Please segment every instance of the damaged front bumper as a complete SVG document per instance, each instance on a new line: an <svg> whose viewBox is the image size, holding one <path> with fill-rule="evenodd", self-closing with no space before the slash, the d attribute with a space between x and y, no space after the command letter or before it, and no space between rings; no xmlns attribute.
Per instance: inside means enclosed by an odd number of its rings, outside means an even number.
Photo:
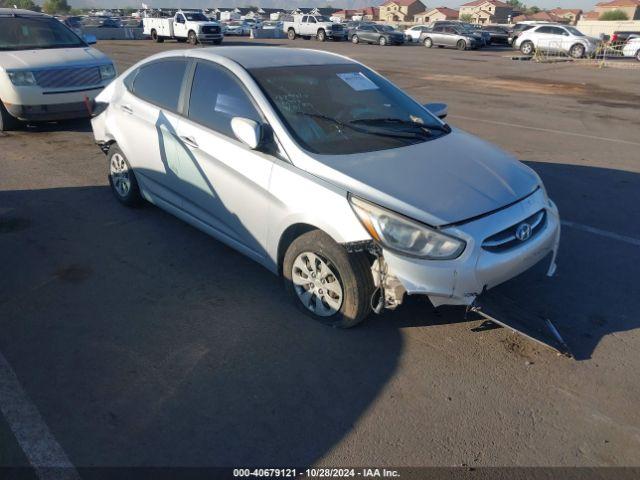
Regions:
<svg viewBox="0 0 640 480"><path fill-rule="evenodd" d="M467 242L467 247L460 257L454 260L438 261L407 257L386 250L382 251L384 276L380 275L380 258L374 265L374 278L382 279L384 288L397 293L403 289L408 294L428 295L434 306L446 305L472 305L479 294L524 272L552 253L548 274L552 275L555 270L555 260L560 240L560 222L557 207L547 197L544 190L540 189L527 198L507 208L473 221L442 229L442 231L463 239ZM532 233L529 227L530 238L507 243L503 250L488 247L486 240L493 237L499 232L508 232L511 228L515 229L540 212L544 212L544 222ZM391 308L398 305L402 300L389 295L385 302Z"/></svg>

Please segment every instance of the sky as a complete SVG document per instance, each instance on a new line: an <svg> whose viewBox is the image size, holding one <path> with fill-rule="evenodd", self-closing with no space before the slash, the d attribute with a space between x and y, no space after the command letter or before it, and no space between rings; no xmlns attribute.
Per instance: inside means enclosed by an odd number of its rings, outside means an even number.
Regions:
<svg viewBox="0 0 640 480"><path fill-rule="evenodd" d="M108 8L123 7L139 7L142 1L151 7L173 7L194 8L256 5L266 7L287 8L321 6L333 5L337 8L358 8L364 6L381 4L384 0L258 0L140 0L67 0L70 5L81 8L86 7ZM592 10L597 0L523 0L529 6L537 6L544 9L551 9L556 7L567 8L579 8L585 11ZM429 8L444 6L456 8L466 0L420 0Z"/></svg>

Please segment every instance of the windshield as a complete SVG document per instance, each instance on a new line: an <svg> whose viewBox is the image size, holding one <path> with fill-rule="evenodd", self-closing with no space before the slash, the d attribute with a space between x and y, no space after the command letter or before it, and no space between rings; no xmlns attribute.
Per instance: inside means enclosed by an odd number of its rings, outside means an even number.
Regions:
<svg viewBox="0 0 640 480"><path fill-rule="evenodd" d="M573 27L567 26L563 27L573 35L576 36L585 36L584 34L575 28Z"/></svg>
<svg viewBox="0 0 640 480"><path fill-rule="evenodd" d="M184 13L184 15L188 21L208 21L208 19L204 14L195 12L193 13Z"/></svg>
<svg viewBox="0 0 640 480"><path fill-rule="evenodd" d="M395 30L394 28L388 25L381 25L378 27L379 31L392 32L396 31Z"/></svg>
<svg viewBox="0 0 640 480"><path fill-rule="evenodd" d="M0 18L0 50L25 50L32 49L65 48L83 47L88 46L77 35L56 19L49 17L37 17L33 16L27 17L15 16L17 17L4 17Z"/></svg>
<svg viewBox="0 0 640 480"><path fill-rule="evenodd" d="M330 22L330 21L329 17L323 16L315 16L317 22Z"/></svg>
<svg viewBox="0 0 640 480"><path fill-rule="evenodd" d="M359 153L396 148L423 142L446 134L451 130L416 102L383 78L363 66L351 64L320 65L251 69L250 72L274 107L292 135L302 147L313 153L334 155Z"/></svg>

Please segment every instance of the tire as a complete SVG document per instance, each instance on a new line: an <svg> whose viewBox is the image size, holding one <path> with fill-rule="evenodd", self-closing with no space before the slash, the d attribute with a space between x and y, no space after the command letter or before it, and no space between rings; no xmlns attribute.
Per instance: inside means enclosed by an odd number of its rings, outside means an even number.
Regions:
<svg viewBox="0 0 640 480"><path fill-rule="evenodd" d="M112 192L118 201L127 206L131 207L141 205L142 199L134 172L124 154L116 144L112 144L107 154L108 164L108 177Z"/></svg>
<svg viewBox="0 0 640 480"><path fill-rule="evenodd" d="M423 42L424 46L428 48L432 48L433 46L433 42L431 38L427 37L428 38L425 38Z"/></svg>
<svg viewBox="0 0 640 480"><path fill-rule="evenodd" d="M572 46L569 51L569 54L572 58L577 59L584 57L585 53L585 49L584 45L577 43Z"/></svg>
<svg viewBox="0 0 640 480"><path fill-rule="evenodd" d="M640 49L636 52L635 57L638 62L640 62Z"/></svg>
<svg viewBox="0 0 640 480"><path fill-rule="evenodd" d="M160 37L155 29L154 28L151 32L151 39L157 43L162 43L164 42L164 38Z"/></svg>
<svg viewBox="0 0 640 480"><path fill-rule="evenodd" d="M11 115L7 110L2 102L0 100L0 132L4 132L16 130L20 128L23 124L22 122Z"/></svg>
<svg viewBox="0 0 640 480"><path fill-rule="evenodd" d="M187 38L188 43L192 45L197 45L198 43L198 41L196 33L192 30L188 32L188 36Z"/></svg>
<svg viewBox="0 0 640 480"><path fill-rule="evenodd" d="M461 50L466 50L467 46L466 42L463 40L459 40L456 45L456 47L457 49L463 51Z"/></svg>
<svg viewBox="0 0 640 480"><path fill-rule="evenodd" d="M287 33L287 36L289 40L295 40L296 36L295 30L292 28L290 28Z"/></svg>
<svg viewBox="0 0 640 480"><path fill-rule="evenodd" d="M535 50L534 44L530 41L524 41L520 46L520 50L523 55L529 56L534 54Z"/></svg>
<svg viewBox="0 0 640 480"><path fill-rule="evenodd" d="M385 46L387 45L387 41L385 37L383 36L381 36L378 41L378 44L381 46Z"/></svg>
<svg viewBox="0 0 640 480"><path fill-rule="evenodd" d="M357 35L354 34L351 39L351 41L353 44L357 44L359 43L359 39Z"/></svg>
<svg viewBox="0 0 640 480"><path fill-rule="evenodd" d="M318 41L322 42L326 41L326 33L323 29L319 29L317 33L316 38Z"/></svg>
<svg viewBox="0 0 640 480"><path fill-rule="evenodd" d="M375 289L369 260L365 253L350 254L325 233L318 230L313 230L302 235L293 241L285 253L282 270L286 289L297 308L321 323L339 328L350 328L364 320L371 313L371 298ZM316 267L320 261L324 264L325 277L321 278L320 270ZM330 298L331 304L318 298ZM307 279L309 284L299 284ZM300 266L306 266L307 270L302 270ZM327 288L327 284L336 286ZM308 287L313 285L312 290Z"/></svg>

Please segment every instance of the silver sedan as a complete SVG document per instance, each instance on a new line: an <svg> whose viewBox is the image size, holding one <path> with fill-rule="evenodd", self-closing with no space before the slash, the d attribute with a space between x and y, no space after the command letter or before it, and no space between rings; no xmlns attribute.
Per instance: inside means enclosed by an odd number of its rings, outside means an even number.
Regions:
<svg viewBox="0 0 640 480"><path fill-rule="evenodd" d="M446 106L439 104L421 105L384 78L362 64L342 56L313 50L257 47L222 47L164 52L141 61L123 73L98 96L92 122L95 139L106 154L109 178L115 197L126 206L149 201L252 258L282 278L295 305L316 319L336 327L350 327L362 321L370 312L398 306L407 294L427 295L433 304L471 305L480 293L525 271L546 257L550 258L549 273L554 271L560 232L558 212L535 172L495 146L445 123Z"/></svg>

